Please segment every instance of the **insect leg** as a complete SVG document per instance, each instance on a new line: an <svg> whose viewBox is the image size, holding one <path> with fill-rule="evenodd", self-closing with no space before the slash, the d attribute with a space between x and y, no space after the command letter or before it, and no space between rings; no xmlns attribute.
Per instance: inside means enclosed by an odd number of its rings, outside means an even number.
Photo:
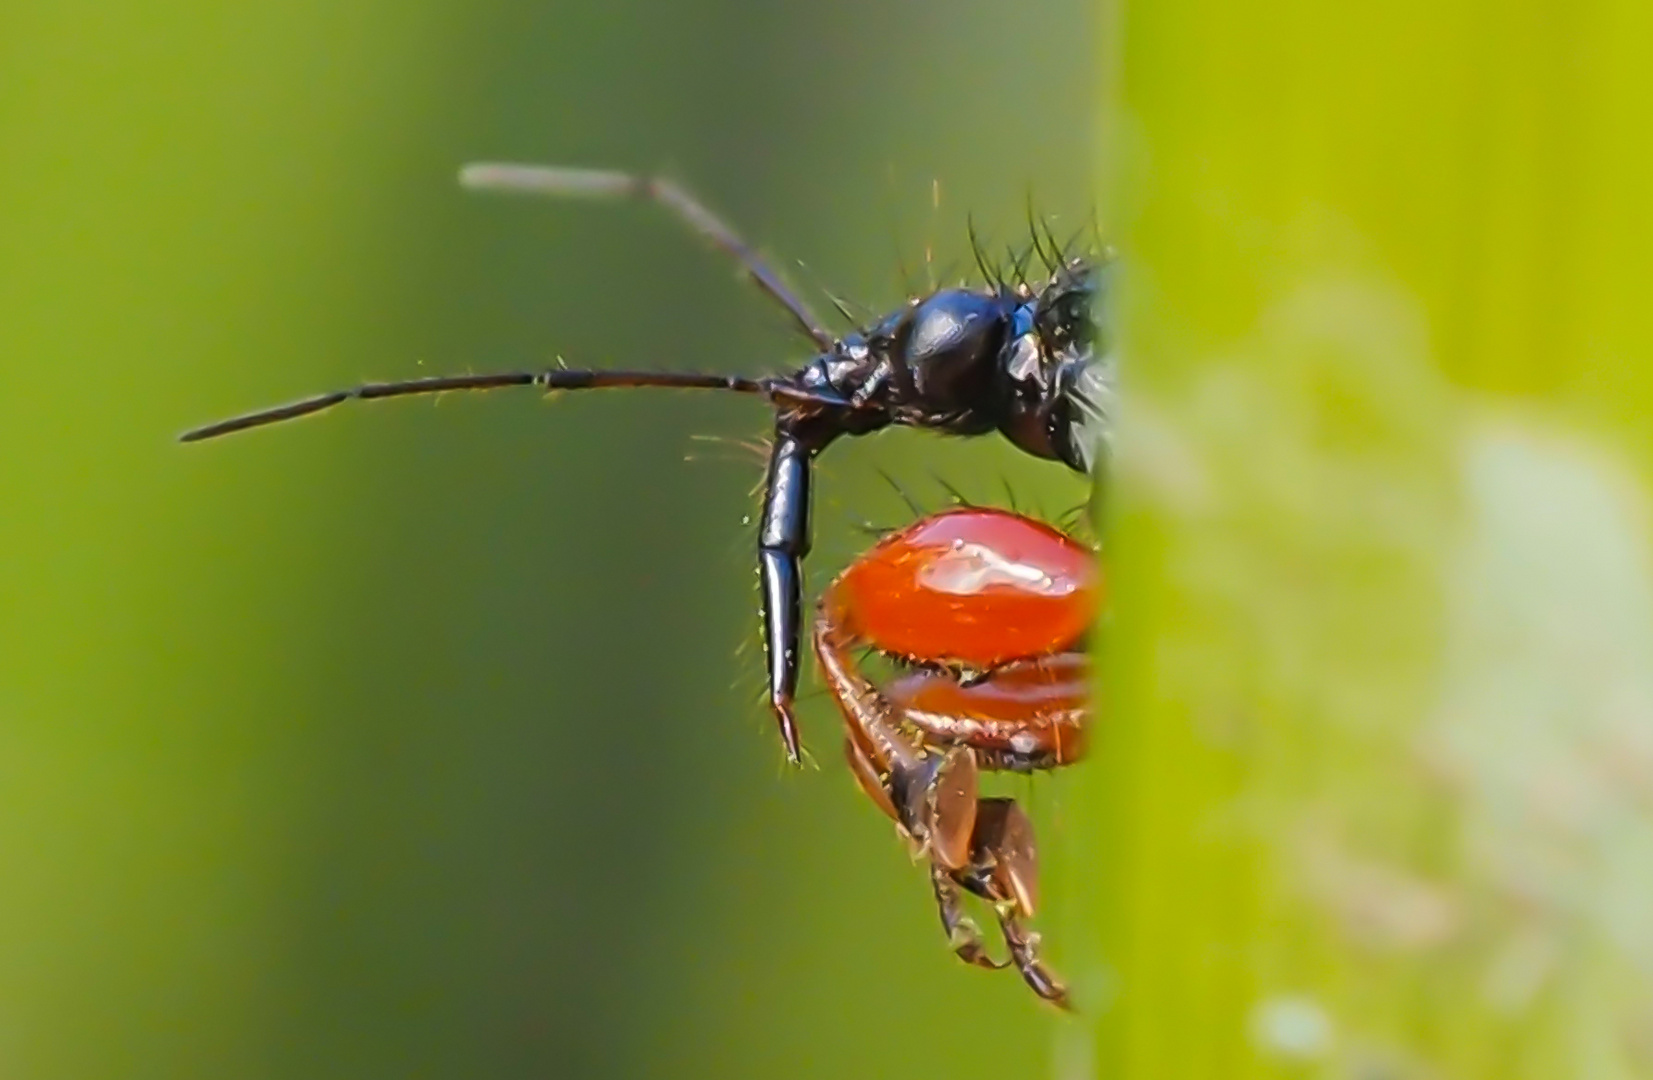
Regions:
<svg viewBox="0 0 1653 1080"><path fill-rule="evenodd" d="M938 913L951 948L962 961L991 970L1009 966L988 956L978 927L962 913L961 886L994 903L1012 959L1029 984L1039 995L1066 1007L1065 991L1036 958L1037 937L1020 924L1018 916L1030 914L1036 901L1036 857L1030 824L1012 800L997 798L978 799L967 866L951 869L932 857L931 878ZM901 821L896 805L902 796L887 783L855 737L853 733L846 740L846 756L859 785L888 816Z"/></svg>
<svg viewBox="0 0 1653 1080"><path fill-rule="evenodd" d="M994 904L1002 932L1013 962L1030 988L1039 996L1065 1009L1069 1007L1066 989L1038 958L1039 936L1022 925L1021 919L1032 915L1038 903L1036 846L1031 823L1012 798L981 798L971 842L971 869L953 875L965 888Z"/></svg>
<svg viewBox="0 0 1653 1080"><path fill-rule="evenodd" d="M993 904L1012 960L1026 983L1041 997L1067 1009L1067 990L1037 957L1038 935L1026 929L1020 920L1033 914L1038 904L1037 851L1031 822L1011 798L976 798L976 770L973 751L966 747L938 748L919 745L890 721L891 707L854 667L851 638L833 616L830 592L815 626L814 644L828 687L843 714L847 726L846 755L858 783L883 811L896 820L904 834L922 843L930 856L933 887L942 923L955 953L966 962L983 967L1001 967L985 953L978 931L961 915L959 886Z"/></svg>
<svg viewBox="0 0 1653 1080"><path fill-rule="evenodd" d="M931 871L932 884L940 918L952 949L960 959L973 965L989 969L999 969L1008 965L1004 962L997 961L987 954L979 929L962 911L962 897L959 886L952 873L932 862Z"/></svg>
<svg viewBox="0 0 1653 1080"><path fill-rule="evenodd" d="M1014 963L1027 985L1040 997L1065 1010L1072 1008L1065 986L1038 957L1039 935L1023 926L1015 910L1007 905L1002 905L997 909L1000 926Z"/></svg>
<svg viewBox="0 0 1653 1080"><path fill-rule="evenodd" d="M859 783L882 809L895 818L903 833L928 852L933 861L949 869L967 868L976 815L978 772L973 751L966 747L927 748L917 743L892 721L890 707L856 668L851 642L826 612L816 622L814 644L824 679L845 721L849 743L848 756Z"/></svg>
<svg viewBox="0 0 1653 1080"><path fill-rule="evenodd" d="M792 705L798 681L802 626L802 589L800 561L810 552L811 451L795 438L779 433L771 451L759 537L759 564L763 629L769 672L770 698L789 760L800 761L799 739Z"/></svg>

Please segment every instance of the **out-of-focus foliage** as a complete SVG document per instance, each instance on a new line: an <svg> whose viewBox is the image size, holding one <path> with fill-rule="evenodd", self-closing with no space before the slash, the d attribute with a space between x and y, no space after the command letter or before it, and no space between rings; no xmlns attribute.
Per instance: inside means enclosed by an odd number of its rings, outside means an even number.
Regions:
<svg viewBox="0 0 1653 1080"><path fill-rule="evenodd" d="M1109 202L1130 269L1123 306L1127 387L1111 550L1117 612L1107 640L1110 714L1072 808L1097 824L1065 837L1062 934L1091 935L1072 969L1097 1012L1071 1033L1060 1059L1071 1074L1118 1077L1621 1078L1653 1075L1653 578L1649 578L1653 307L1645 303L1653 238L1651 8L1623 1L1340 5L1174 0L1126 6L1105 152L1116 177Z"/></svg>

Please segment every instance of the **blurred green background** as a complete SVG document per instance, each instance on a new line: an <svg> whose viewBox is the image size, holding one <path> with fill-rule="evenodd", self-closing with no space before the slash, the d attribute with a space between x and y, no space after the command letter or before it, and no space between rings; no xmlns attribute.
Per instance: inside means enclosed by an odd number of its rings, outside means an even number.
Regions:
<svg viewBox="0 0 1653 1080"><path fill-rule="evenodd" d="M210 445L174 445L183 427L361 379L568 362L765 372L803 358L782 317L656 210L464 196L453 181L460 163L487 157L671 170L795 271L879 310L907 294L898 267L967 260L966 212L992 237L1018 240L1027 197L1062 221L1090 215L1098 28L1086 0L991 4L819 5L369 2L285 5L13 2L0 15L0 447L0 859L0 1077L137 1077L1041 1075L1052 1060L1053 1020L1015 979L967 972L944 949L920 872L843 772L835 720L815 696L803 719L819 770L789 773L759 697L750 493L761 467L741 448L693 438L758 436L766 419L751 402L689 395L590 395L544 404L528 393L370 406ZM854 522L901 523L911 515L873 471L882 464L939 507L930 468L984 500L1001 497L1001 478L1056 513L1083 497L1072 482L1003 448L892 434L823 461L815 584L865 542ZM1022 786L1045 830L1059 830L1058 782Z"/></svg>
<svg viewBox="0 0 1653 1080"><path fill-rule="evenodd" d="M1653 364L1653 200L1652 7L1643 0L1402 0L1367 6L1298 1L1148 0L1119 5L1119 65L1102 65L1115 106L1104 113L1109 215L1127 259L1122 318L1126 384L1109 561L1115 587L1106 722L1063 809L1075 821L1044 854L1064 883L1062 916L1045 922L1096 1010L1087 1041L1074 1037L1073 1073L1161 1080L1539 1080L1653 1077Z"/></svg>

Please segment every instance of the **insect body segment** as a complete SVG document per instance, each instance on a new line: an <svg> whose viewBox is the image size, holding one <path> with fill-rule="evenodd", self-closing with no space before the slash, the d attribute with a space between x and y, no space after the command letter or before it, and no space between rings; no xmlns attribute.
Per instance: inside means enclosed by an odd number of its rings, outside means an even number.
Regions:
<svg viewBox="0 0 1653 1080"><path fill-rule="evenodd" d="M1065 1007L1066 991L1037 956L1038 938L1023 925L1038 907L1037 854L1032 824L1014 800L978 795L979 771L1049 769L1077 761L1085 749L1088 658L1078 647L1101 600L1095 553L1045 524L993 508L957 508L919 521L881 540L834 581L821 600L812 638L825 681L846 723L846 755L859 785L931 863L932 883L942 922L955 952L969 964L997 967L961 910L961 889L993 904L1012 962L1039 996ZM857 664L856 651L868 646L914 669L881 688Z"/></svg>
<svg viewBox="0 0 1653 1080"><path fill-rule="evenodd" d="M884 539L846 569L831 589L840 621L854 620L855 631L878 642L880 650L906 658L951 663L984 671L1024 657L1047 655L1081 638L1095 616L1094 553L1052 527L1012 513L971 506L928 517Z"/></svg>
<svg viewBox="0 0 1653 1080"><path fill-rule="evenodd" d="M552 370L437 377L359 385L206 425L184 433L183 441L198 441L305 416L349 401L511 387L563 390L642 387L721 390L765 398L774 412L774 434L757 545L770 700L789 759L801 758L792 704L797 690L802 632L802 564L811 548L811 478L813 459L835 440L898 425L968 436L1000 431L1022 450L1086 473L1092 466L1111 387L1111 370L1099 362L1106 352L1091 314L1103 285L1100 265L1036 246L1048 274L1038 285L995 283L979 289L949 288L911 301L873 325L839 338L824 330L809 309L732 229L680 186L666 179L610 171L486 163L464 169L461 181L470 188L570 197L631 197L656 202L738 264L791 318L815 354L792 374L764 377L653 371Z"/></svg>
<svg viewBox="0 0 1653 1080"><path fill-rule="evenodd" d="M1030 772L1073 764L1086 752L1085 729L1090 704L1089 662L1084 652L1065 652L1033 660L1019 661L993 670L987 678L963 682L951 672L929 669L907 673L883 688L884 697L900 714L901 720L933 742L969 744L985 769Z"/></svg>

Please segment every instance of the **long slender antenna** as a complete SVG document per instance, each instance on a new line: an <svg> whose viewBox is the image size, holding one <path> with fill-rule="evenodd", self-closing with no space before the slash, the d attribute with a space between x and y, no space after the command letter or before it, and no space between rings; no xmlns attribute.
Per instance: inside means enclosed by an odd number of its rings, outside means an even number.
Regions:
<svg viewBox="0 0 1653 1080"><path fill-rule="evenodd" d="M317 413L351 400L370 400L447 392L535 386L551 391L606 388L647 387L687 389L712 389L752 394L768 394L771 390L770 380L738 376L691 373L553 369L542 371L427 377L404 381L367 383L244 414L186 431L180 437L180 442L195 442L253 428L265 426Z"/></svg>
<svg viewBox="0 0 1653 1080"><path fill-rule="evenodd" d="M756 284L789 312L800 330L822 350L831 349L835 340L803 301L787 287L776 272L732 228L683 187L666 178L606 170L508 163L473 163L460 170L460 184L468 189L566 197L648 198L671 210L681 221L739 263Z"/></svg>

